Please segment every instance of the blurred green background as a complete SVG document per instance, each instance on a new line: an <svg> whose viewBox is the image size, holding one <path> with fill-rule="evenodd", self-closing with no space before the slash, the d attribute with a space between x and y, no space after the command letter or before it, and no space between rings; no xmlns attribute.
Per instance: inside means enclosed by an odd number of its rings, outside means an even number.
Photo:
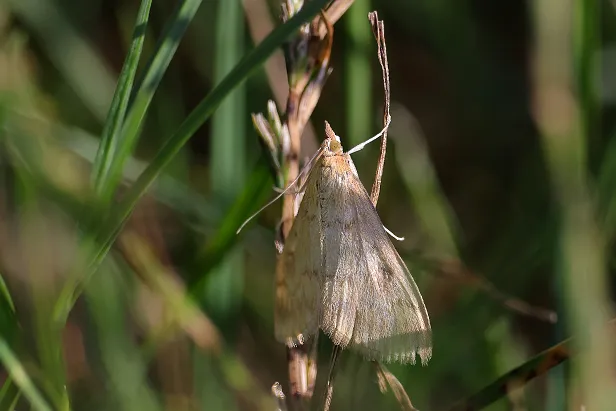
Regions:
<svg viewBox="0 0 616 411"><path fill-rule="evenodd" d="M0 410L276 410L270 387L279 380L287 391L286 351L273 337L274 232L281 210L277 202L237 237L234 232L244 219L274 195L274 183L249 114L266 111L267 99L280 99L287 86L279 53L251 72L285 37L280 32L230 79L226 75L279 21L280 2L268 0L151 1L134 0L3 0L0 4L0 274L2 279L0 301ZM605 323L610 319L616 231L616 6L610 1L357 0L335 26L331 73L302 142L302 155L310 156L323 136L323 123L327 119L348 149L380 130L383 96L381 75L367 13L375 9L384 21L391 75L392 113L388 152L378 210L385 226L406 240L395 244L420 287L433 324L434 355L428 366L390 366L419 410L444 410L551 346L574 334L581 355L510 393L486 409L515 410L615 409L614 352ZM336 380L332 410L399 409L392 393L381 394L372 365L344 351ZM378 155L378 143L353 156L363 183L371 186ZM332 343L320 338L318 385L322 386ZM545 310L556 312L558 321L547 321ZM123 88L112 106L118 77Z"/></svg>

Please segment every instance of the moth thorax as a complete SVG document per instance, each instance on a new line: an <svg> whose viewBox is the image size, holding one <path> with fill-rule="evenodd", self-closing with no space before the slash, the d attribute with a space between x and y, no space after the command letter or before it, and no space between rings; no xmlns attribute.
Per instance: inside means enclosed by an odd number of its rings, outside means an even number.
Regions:
<svg viewBox="0 0 616 411"><path fill-rule="evenodd" d="M339 154L343 152L343 149L341 144L339 141L332 139L329 142L329 150L336 154Z"/></svg>

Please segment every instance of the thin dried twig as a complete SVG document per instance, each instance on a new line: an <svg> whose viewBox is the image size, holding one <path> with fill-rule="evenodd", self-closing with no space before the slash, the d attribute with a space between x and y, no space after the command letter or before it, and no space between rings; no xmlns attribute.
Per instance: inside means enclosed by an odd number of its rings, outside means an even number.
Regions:
<svg viewBox="0 0 616 411"><path fill-rule="evenodd" d="M386 127L390 118L390 106L391 94L389 68L387 54L387 50L384 29L384 22L378 19L378 13L375 11L368 13L368 18L377 43L378 57L382 72L382 77L384 93L383 120L384 127ZM403 386L391 372L377 361L373 361L379 380L379 385L383 393L387 391L387 386L389 386L402 409L406 411L416 411L412 404L410 399ZM380 193L381 182L386 155L387 141L387 130L384 130L381 141L380 154L374 181L371 192L371 200L375 207L376 207Z"/></svg>
<svg viewBox="0 0 616 411"><path fill-rule="evenodd" d="M375 367L378 379L379 387L382 393L386 393L389 387L392 391L396 399L401 406L402 410L407 411L418 411L413 405L408 395L399 380L383 365L378 362L373 362Z"/></svg>
<svg viewBox="0 0 616 411"><path fill-rule="evenodd" d="M556 323L558 319L557 313L552 310L536 306L500 291L497 287L481 275L473 272L460 261L456 259L446 260L429 258L428 257L412 257L416 260L430 272L451 280L455 280L475 287L484 292L491 298L516 313L550 323Z"/></svg>
<svg viewBox="0 0 616 411"><path fill-rule="evenodd" d="M383 125L386 126L390 117L390 100L391 96L389 70L383 20L378 20L378 13L373 10L368 16L373 32L377 42L379 62L381 66L382 72L384 92L384 104ZM371 200L376 208L379 195L386 153L387 139L387 130L384 130L381 141L380 154L375 177L371 192Z"/></svg>
<svg viewBox="0 0 616 411"><path fill-rule="evenodd" d="M481 290L485 292L488 296L502 304L505 307L520 314L553 324L557 322L558 316L555 311L540 307L534 306L518 298L508 295L501 291L493 284L483 277L474 273L467 268L460 262L446 262L441 264L437 272L450 277L455 277L474 285Z"/></svg>

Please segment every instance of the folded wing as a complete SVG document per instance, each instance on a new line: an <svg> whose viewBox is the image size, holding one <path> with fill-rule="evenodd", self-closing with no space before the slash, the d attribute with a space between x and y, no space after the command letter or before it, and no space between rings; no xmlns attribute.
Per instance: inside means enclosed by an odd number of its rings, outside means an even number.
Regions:
<svg viewBox="0 0 616 411"><path fill-rule="evenodd" d="M331 178L325 174L321 179L321 207L322 229L324 234L320 326L336 344L354 349L368 359L389 362L413 363L417 353L424 364L431 358L431 329L428 315L423 300L416 284L385 231L364 187L352 172L344 173L344 178Z"/></svg>
<svg viewBox="0 0 616 411"><path fill-rule="evenodd" d="M320 172L320 163L317 163L311 172L306 184L305 192L297 215L284 247L282 256L278 260L277 272L275 322L275 334L278 341L291 345L296 345L306 338L318 332L318 307L319 283L318 276L321 265L321 256L320 207L316 185Z"/></svg>

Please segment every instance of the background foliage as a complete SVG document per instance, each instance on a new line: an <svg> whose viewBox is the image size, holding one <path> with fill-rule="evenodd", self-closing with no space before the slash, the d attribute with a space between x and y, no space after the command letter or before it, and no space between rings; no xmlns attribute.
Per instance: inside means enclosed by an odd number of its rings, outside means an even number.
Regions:
<svg viewBox="0 0 616 411"><path fill-rule="evenodd" d="M0 409L73 410L276 410L270 388L275 381L287 384L285 348L273 340L274 229L280 212L276 204L238 237L234 232L243 220L275 192L265 156L251 122L250 113L266 111L266 101L288 86L282 76L269 80L261 63L326 2L313 0L296 19L279 26L277 1L6 0L0 4L0 308ZM357 0L335 27L331 74L311 121L314 132L305 134L301 153L309 156L315 151L327 119L349 149L380 129L382 106L381 76L367 14L375 9L385 22L392 86L392 120L389 148L378 209L385 226L407 240L396 244L423 292L434 329L434 357L428 366L390 366L419 410L440 410L474 393L543 350L574 334L581 355L516 390L506 391L488 410L508 410L611 409L615 397L613 349L605 323L610 317L614 270L613 245L616 233L615 57L616 5L608 0L463 1ZM372 365L345 351L336 384L332 409L398 409L392 394L381 394ZM354 157L364 184L370 187L378 153L376 143ZM319 356L324 371L332 345L322 337ZM255 49L255 42L274 26L280 27ZM542 308L557 312L558 322L551 321Z"/></svg>

